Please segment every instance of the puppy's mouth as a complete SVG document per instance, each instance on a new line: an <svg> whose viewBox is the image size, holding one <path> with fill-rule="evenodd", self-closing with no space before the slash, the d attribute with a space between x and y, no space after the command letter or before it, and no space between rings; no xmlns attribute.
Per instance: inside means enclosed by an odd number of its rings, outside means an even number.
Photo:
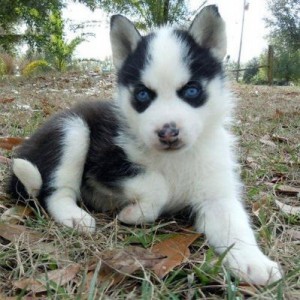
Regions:
<svg viewBox="0 0 300 300"><path fill-rule="evenodd" d="M185 145L182 140L178 139L170 141L160 140L160 144L158 146L159 150L168 151L173 151L182 149Z"/></svg>

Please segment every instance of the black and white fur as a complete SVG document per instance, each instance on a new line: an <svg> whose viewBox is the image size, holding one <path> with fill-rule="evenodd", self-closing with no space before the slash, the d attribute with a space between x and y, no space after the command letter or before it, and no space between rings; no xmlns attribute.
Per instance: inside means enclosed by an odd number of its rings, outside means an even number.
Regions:
<svg viewBox="0 0 300 300"><path fill-rule="evenodd" d="M115 101L84 103L53 117L26 142L19 150L13 164L13 175L8 189L13 196L27 198L34 195L57 222L83 230L95 231L95 219L76 204L80 199L87 207L97 210L119 209L118 220L128 224L138 224L144 222L153 222L163 212L176 212L188 206L192 207L196 217L195 227L200 232L205 232L210 243L220 254L232 246L224 262L239 276L254 284L265 284L273 282L281 278L280 266L264 255L258 247L246 213L241 202L241 183L235 172L236 164L233 152L233 138L227 129L233 102L225 83L221 62L226 52L225 26L216 6L207 6L195 18L188 30L180 30L168 27L163 27L146 36L142 36L128 19L119 15L113 16L111 20L111 39L114 63L118 73L118 87Z"/></svg>

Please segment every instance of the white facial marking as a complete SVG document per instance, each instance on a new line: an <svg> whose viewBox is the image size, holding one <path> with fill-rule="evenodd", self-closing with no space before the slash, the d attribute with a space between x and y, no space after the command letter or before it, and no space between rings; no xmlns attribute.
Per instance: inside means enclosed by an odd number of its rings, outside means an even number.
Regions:
<svg viewBox="0 0 300 300"><path fill-rule="evenodd" d="M175 35L173 29L165 27L157 31L156 34L149 47L150 58L151 56L150 62L147 66L142 75L142 80L146 86L156 91L166 100L169 98L171 100L176 94L176 90L177 90L187 83L190 77L190 72L183 60L187 55L185 45L178 40Z"/></svg>

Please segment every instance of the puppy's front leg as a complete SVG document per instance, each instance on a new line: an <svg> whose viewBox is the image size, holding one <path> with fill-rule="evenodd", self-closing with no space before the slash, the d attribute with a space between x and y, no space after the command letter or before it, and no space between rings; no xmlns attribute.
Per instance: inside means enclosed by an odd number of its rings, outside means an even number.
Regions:
<svg viewBox="0 0 300 300"><path fill-rule="evenodd" d="M197 209L196 228L201 232L205 232L209 242L220 254L225 251L230 247L232 247L225 257L224 262L236 275L253 284L264 285L271 283L280 279L281 275L280 267L277 263L272 261L262 253L257 244L249 222L247 214L241 202L239 201L237 188L238 182L230 172L226 174L211 174L205 178L210 178L219 179L212 182L206 182L207 186L212 187L212 183L214 188L205 191L205 201L200 203Z"/></svg>
<svg viewBox="0 0 300 300"><path fill-rule="evenodd" d="M119 214L118 217L119 220L127 224L133 224L150 223L155 221L161 212L169 197L168 187L166 183L165 179L161 174L148 171L133 178L126 180L123 185L126 197L132 203L123 208Z"/></svg>

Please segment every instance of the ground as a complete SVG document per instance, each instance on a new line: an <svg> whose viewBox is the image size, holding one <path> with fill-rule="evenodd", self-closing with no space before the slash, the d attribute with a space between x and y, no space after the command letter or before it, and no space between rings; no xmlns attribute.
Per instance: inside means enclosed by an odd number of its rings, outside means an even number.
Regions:
<svg viewBox="0 0 300 300"><path fill-rule="evenodd" d="M233 84L232 88L237 99L237 106L233 127L237 139L241 176L245 185L244 194L245 205L250 214L257 237L264 252L281 264L285 273L285 280L267 288L247 286L231 278L227 272L218 263L218 258L208 246L204 236L200 236L190 247L190 255L185 261L171 271L162 279L145 265L137 271L124 271L128 276L108 281L101 270L100 278L96 272L100 267L96 262L110 254L116 262L121 254L125 266L128 256L121 251L128 246L141 248L127 248L139 257L142 248L151 249L158 242L172 236L174 232L183 232L187 231L182 218L160 220L154 224L140 227L124 226L120 224L110 215L96 214L98 230L95 235L85 235L57 225L36 207L33 214L27 213L12 224L6 219L11 213L15 203L5 195L3 187L10 167L3 160L0 164L0 245L0 299L19 299L23 297L32 300L34 287L23 281L45 275L48 283L35 295L39 299L134 299L241 299L245 298L258 299L300 299L300 217L299 212L300 170L300 87L271 87ZM91 72L86 74L74 73L45 75L32 78L8 77L0 79L0 137L27 137L50 115L77 102L87 99L111 98L114 84L114 75L103 75ZM51 276L61 270L66 282L58 284ZM0 155L9 158L13 155L13 151L0 149Z"/></svg>

